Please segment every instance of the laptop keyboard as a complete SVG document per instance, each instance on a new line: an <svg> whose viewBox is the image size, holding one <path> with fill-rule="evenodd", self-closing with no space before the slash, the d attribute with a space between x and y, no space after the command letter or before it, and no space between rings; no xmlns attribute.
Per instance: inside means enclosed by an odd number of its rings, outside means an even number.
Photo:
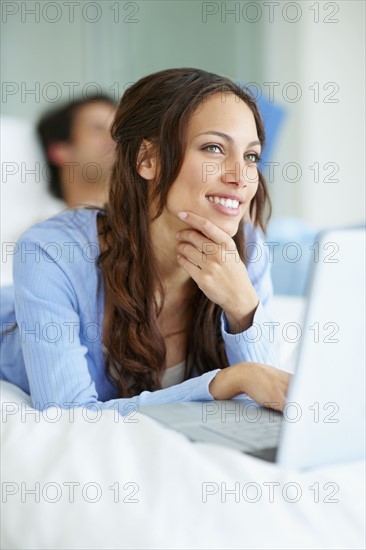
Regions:
<svg viewBox="0 0 366 550"><path fill-rule="evenodd" d="M220 421L211 421L206 424L202 423L200 428L240 444L244 444L254 449L266 446L270 447L275 446L278 442L281 425L282 416L275 416L271 422L266 417L255 422L241 421L237 422L233 421L224 422Z"/></svg>

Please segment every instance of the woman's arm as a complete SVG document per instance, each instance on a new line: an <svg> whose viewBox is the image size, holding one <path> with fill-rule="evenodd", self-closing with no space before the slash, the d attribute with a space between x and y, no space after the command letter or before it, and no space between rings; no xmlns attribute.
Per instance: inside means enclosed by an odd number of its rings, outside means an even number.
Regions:
<svg viewBox="0 0 366 550"><path fill-rule="evenodd" d="M18 242L19 253L14 257L14 280L16 317L19 331L19 340L29 383L31 397L34 407L40 410L53 406L64 408L83 407L94 409L113 409L124 415L144 405L183 401L199 401L214 399L207 388L219 370L212 371L178 385L165 389L152 392L146 391L131 398L122 398L100 401L95 383L90 371L95 357L91 357L90 350L80 336L85 329L85 320L81 319L88 306L92 311L96 296L92 294L95 285L90 286L90 295L88 296L90 282L96 275L96 265L78 254L78 245L70 246L70 236L43 227L41 231L37 229L28 231ZM59 245L61 249L49 245L53 242ZM66 253L72 249L73 254L72 259ZM50 255L57 250L57 258ZM104 370L104 365L100 364L96 367Z"/></svg>
<svg viewBox="0 0 366 550"><path fill-rule="evenodd" d="M249 259L247 271L252 284L257 294L258 302L253 315L251 325L242 331L240 327L240 322L230 328L226 313L223 311L221 318L221 330L226 349L229 364L233 365L239 362L253 362L265 364L280 368L277 349L276 324L268 312L269 305L273 295L273 289L271 277L271 266L268 249L259 230L255 230L251 224L245 224L245 238Z"/></svg>
<svg viewBox="0 0 366 550"><path fill-rule="evenodd" d="M260 404L279 410L283 410L287 391L291 376L280 368L277 349L276 332L276 324L269 314L267 310L273 295L273 289L271 277L271 265L269 259L269 252L259 231L247 223L245 244L251 244L248 248L251 252L247 268L248 274L259 298L259 302L255 310L251 326L244 331L231 329L225 312L221 315L221 329L230 366L219 373L210 384L209 389L215 399L229 399L244 393Z"/></svg>
<svg viewBox="0 0 366 550"><path fill-rule="evenodd" d="M225 342L229 364L245 361L268 363L278 366L274 333L274 326L264 310L264 305L268 303L272 292L269 255L259 232L250 224L245 225L245 243L249 260L247 267L242 261L232 238L213 222L192 212L178 213L182 215L189 228L182 230L176 235L177 241L178 262L197 284L204 294L213 302L219 305L223 311L221 319L222 336Z"/></svg>
<svg viewBox="0 0 366 550"><path fill-rule="evenodd" d="M76 241L74 235L45 224L29 231L17 242L19 252L14 259L15 306L21 346L33 404L39 410L55 405L63 408L80 407L114 409L124 415L143 405L183 401L196 401L211 400L218 395L226 395L229 379L232 380L231 370L217 378L211 393L210 384L221 371L217 369L172 387L152 392L144 391L138 396L101 401L98 397L95 382L90 372L91 360L90 351L79 335L84 328L82 318L84 312L96 299L94 285L88 295L90 280L96 277L96 266L80 252L86 243ZM227 394L227 399L243 392L244 387L235 377L233 389ZM241 362L241 357L230 364ZM81 299L80 288L85 290ZM233 355L238 354L236 344ZM61 249L54 246L56 242Z"/></svg>

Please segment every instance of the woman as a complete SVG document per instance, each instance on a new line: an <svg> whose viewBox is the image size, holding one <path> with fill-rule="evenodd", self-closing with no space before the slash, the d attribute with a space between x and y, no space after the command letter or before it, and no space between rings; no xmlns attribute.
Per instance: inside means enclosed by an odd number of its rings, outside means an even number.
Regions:
<svg viewBox="0 0 366 550"><path fill-rule="evenodd" d="M197 69L173 69L147 76L130 87L121 99L112 129L112 135L116 143L116 158L112 174L109 201L104 210L92 209L69 210L27 230L18 242L14 265L16 331L5 336L2 346L2 377L17 384L31 395L34 406L40 410L56 404L64 408L77 406L115 408L122 414L128 413L132 406L176 401L229 399L244 392L260 403L271 403L272 408L283 409L289 375L277 368L275 354L264 324L268 320L264 308L271 294L268 260L261 242L258 227L265 231L264 211L269 200L266 184L257 166L264 141L263 126L253 98L229 79Z"/></svg>

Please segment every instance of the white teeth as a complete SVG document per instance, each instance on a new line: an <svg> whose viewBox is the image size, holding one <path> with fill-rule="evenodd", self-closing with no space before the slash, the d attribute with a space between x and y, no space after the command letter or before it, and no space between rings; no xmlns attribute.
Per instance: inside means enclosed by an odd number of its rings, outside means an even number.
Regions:
<svg viewBox="0 0 366 550"><path fill-rule="evenodd" d="M228 199L222 198L215 196L209 196L208 199L209 201L214 203L216 204L220 204L225 207L230 208L237 209L239 206L239 201L238 201L234 199Z"/></svg>

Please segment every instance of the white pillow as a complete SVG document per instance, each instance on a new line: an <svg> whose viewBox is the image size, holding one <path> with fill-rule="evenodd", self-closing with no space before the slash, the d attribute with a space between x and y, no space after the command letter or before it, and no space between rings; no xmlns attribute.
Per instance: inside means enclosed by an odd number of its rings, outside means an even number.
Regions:
<svg viewBox="0 0 366 550"><path fill-rule="evenodd" d="M2 251L1 274L1 284L11 284L12 280L12 245L28 227L57 213L65 207L64 203L52 197L47 189L47 181L48 175L45 169L45 163L35 130L30 122L16 117L1 116L1 221L0 230Z"/></svg>

